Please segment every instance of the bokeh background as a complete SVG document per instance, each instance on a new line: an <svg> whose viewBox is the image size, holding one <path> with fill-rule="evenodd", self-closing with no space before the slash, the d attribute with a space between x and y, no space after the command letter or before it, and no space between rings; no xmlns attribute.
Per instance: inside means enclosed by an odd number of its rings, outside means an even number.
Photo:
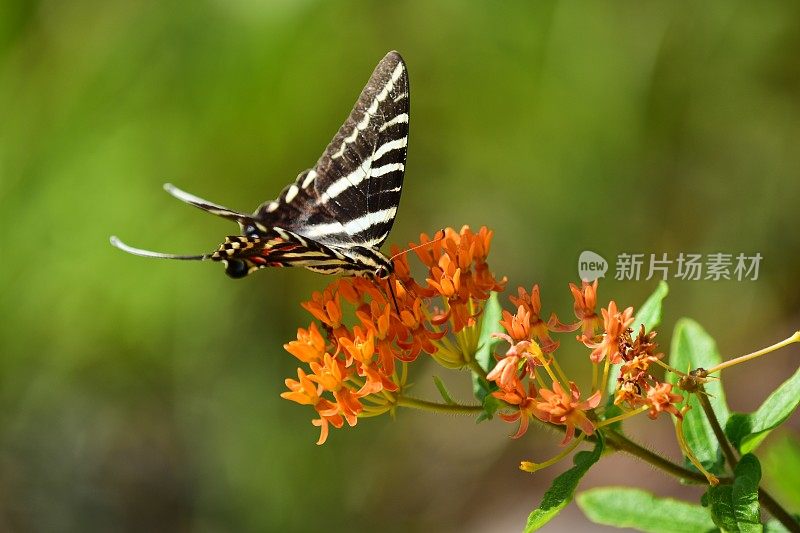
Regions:
<svg viewBox="0 0 800 533"><path fill-rule="evenodd" d="M577 280L577 256L587 248L613 260L617 253L759 252L764 256L758 281L672 281L660 340L666 344L676 318L691 315L715 337L725 358L783 339L800 326L800 209L800 6L792 2L370 2L211 0L198 1L5 0L0 9L0 529L10 531L517 531L564 463L530 477L516 470L520 459L545 459L558 451L558 436L531 431L519 442L506 438L514 428L497 420L485 423L405 411L333 433L325 446L318 448L310 410L278 398L296 365L280 346L309 321L298 303L329 281L309 272L283 268L233 282L217 265L151 261L122 254L107 243L113 232L134 245L184 253L209 251L236 227L178 203L160 189L165 181L233 208L253 209L313 163L345 117L376 62L390 49L400 50L410 67L412 118L404 197L390 241L402 244L443 226L488 225L497 232L490 264L517 285L542 284L544 307L569 316L568 282ZM726 372L729 402L735 410L751 409L796 369L800 350L793 348ZM608 457L584 479L584 486L630 484L693 499L698 493L625 457ZM463 401L469 398L468 374L446 372L429 361L414 365L418 395L435 397L430 374L440 375ZM656 281L615 281L611 275L601 283L600 298L638 306L655 287ZM634 420L631 431L677 459L671 421ZM766 454L792 436L784 430L762 448L770 486L797 513L800 503ZM594 528L573 507L547 527L552 531ZM564 365L585 379L585 352L564 350Z"/></svg>

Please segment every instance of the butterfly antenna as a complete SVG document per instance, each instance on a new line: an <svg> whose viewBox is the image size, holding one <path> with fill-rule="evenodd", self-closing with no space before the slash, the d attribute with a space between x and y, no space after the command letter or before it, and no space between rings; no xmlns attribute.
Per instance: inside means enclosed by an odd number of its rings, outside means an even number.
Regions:
<svg viewBox="0 0 800 533"><path fill-rule="evenodd" d="M189 255L181 255L161 253L132 247L123 242L115 236L111 236L110 241L111 245L128 253L139 256L163 259L188 260L206 260L211 258L213 254Z"/></svg>
<svg viewBox="0 0 800 533"><path fill-rule="evenodd" d="M390 261L394 261L394 259L410 252L430 245L440 241L444 239L446 235L445 229L442 229L437 232L437 237L429 241L407 249L400 252L390 257Z"/></svg>

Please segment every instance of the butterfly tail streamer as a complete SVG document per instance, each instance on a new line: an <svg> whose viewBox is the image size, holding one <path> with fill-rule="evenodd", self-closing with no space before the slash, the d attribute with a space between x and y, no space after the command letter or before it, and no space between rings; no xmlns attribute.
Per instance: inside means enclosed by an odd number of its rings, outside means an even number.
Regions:
<svg viewBox="0 0 800 533"><path fill-rule="evenodd" d="M252 223L253 217L252 215L235 211L228 208L201 198L197 196L182 190L169 183L164 184L164 190L177 199L207 212L223 218L237 222L241 225L245 226Z"/></svg>
<svg viewBox="0 0 800 533"><path fill-rule="evenodd" d="M112 246L130 254L145 257L160 259L189 260L194 260L198 261L207 260L212 258L212 254L182 255L157 252L133 247L125 243L115 236L111 236L109 240Z"/></svg>

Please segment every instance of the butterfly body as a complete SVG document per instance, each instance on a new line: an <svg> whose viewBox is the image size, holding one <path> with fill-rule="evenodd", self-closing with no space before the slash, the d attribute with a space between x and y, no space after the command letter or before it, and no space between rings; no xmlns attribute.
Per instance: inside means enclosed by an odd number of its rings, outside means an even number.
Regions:
<svg viewBox="0 0 800 533"><path fill-rule="evenodd" d="M229 236L210 257L211 260L223 262L230 277L237 278L243 277L261 268L299 266L321 274L338 274L385 278L394 271L392 261L376 249L359 246L340 247L331 245L324 245L283 229L275 227L268 233L254 233L250 235Z"/></svg>
<svg viewBox="0 0 800 533"><path fill-rule="evenodd" d="M283 189L277 199L261 204L253 214L238 212L195 196L167 184L165 189L175 197L205 211L238 223L243 235L228 236L214 253L191 256L164 254L133 248L112 237L112 244L131 253L152 257L191 260L210 260L222 262L229 276L239 278L265 267L300 266L319 273L387 278L393 271L392 261L379 251L393 225L401 195L405 167L409 117L409 86L405 64L398 52L390 52L378 64L350 114L313 168L300 173L294 182Z"/></svg>

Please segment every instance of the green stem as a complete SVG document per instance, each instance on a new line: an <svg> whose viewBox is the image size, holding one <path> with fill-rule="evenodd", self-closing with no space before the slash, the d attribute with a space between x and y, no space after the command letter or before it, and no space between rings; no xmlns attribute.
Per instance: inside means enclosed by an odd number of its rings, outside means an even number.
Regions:
<svg viewBox="0 0 800 533"><path fill-rule="evenodd" d="M469 361L468 366L473 372L477 374L481 377L485 379L487 375L487 371L479 364L480 363L473 358Z"/></svg>
<svg viewBox="0 0 800 533"><path fill-rule="evenodd" d="M713 408L704 389L701 384L696 396L705 414L719 443L726 460L732 469L738 464L738 460L734 451L727 439L723 430L713 410Z"/></svg>
<svg viewBox="0 0 800 533"><path fill-rule="evenodd" d="M617 450L626 452L676 477L681 479L694 481L700 483L707 483L706 478L701 474L685 468L666 459L646 448L629 439L621 434L609 429L604 431L603 434L606 438L608 445ZM731 481L723 478L719 480L723 483Z"/></svg>
<svg viewBox="0 0 800 533"><path fill-rule="evenodd" d="M708 374L716 372L737 364L742 363L769 353L776 350L793 343L800 342L800 331L797 331L791 336L784 340L765 348L749 354L726 361L707 370Z"/></svg>
<svg viewBox="0 0 800 533"><path fill-rule="evenodd" d="M632 411L626 412L620 415L611 418L605 419L595 424L596 429L618 422L625 419L639 414L649 409L649 406L642 406L642 407Z"/></svg>
<svg viewBox="0 0 800 533"><path fill-rule="evenodd" d="M796 533L800 532L800 523L791 515L769 494L759 487L759 500L765 509L767 509L772 516L784 525L788 531Z"/></svg>
<svg viewBox="0 0 800 533"><path fill-rule="evenodd" d="M726 436L705 392L701 384L699 391L696 395L711 426L727 461L732 469L738 464L738 459ZM768 493L760 486L758 488L759 500L763 507L789 531L796 532L800 532L800 523L790 514Z"/></svg>
<svg viewBox="0 0 800 533"><path fill-rule="evenodd" d="M472 415L483 412L483 406L477 405L444 404L415 398L404 396L398 396L395 401L396 405L400 406L441 413L452 414L457 414Z"/></svg>

